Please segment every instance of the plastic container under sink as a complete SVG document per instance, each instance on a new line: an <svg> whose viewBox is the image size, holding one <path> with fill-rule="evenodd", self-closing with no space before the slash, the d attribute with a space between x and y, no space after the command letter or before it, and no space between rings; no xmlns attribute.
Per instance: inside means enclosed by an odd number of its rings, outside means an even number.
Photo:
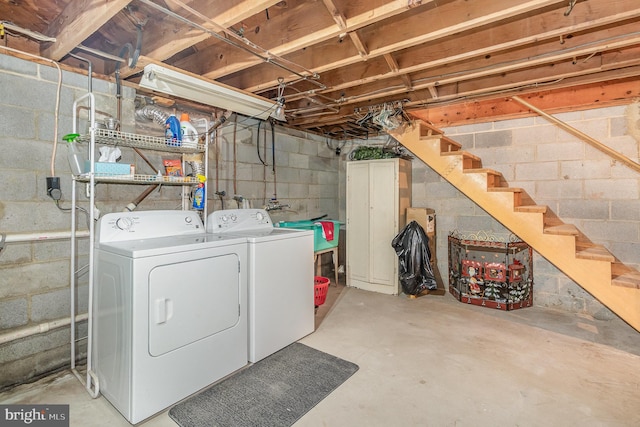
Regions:
<svg viewBox="0 0 640 427"><path fill-rule="evenodd" d="M320 276L314 276L314 303L316 308L321 305L325 303L327 295L330 282L328 278Z"/></svg>
<svg viewBox="0 0 640 427"><path fill-rule="evenodd" d="M332 248L337 246L339 240L340 222L333 220L320 220L327 222L333 222L334 226L334 233L333 240L327 241L323 235L322 226L319 221L303 220L298 221L280 221L274 225L284 228L288 228L310 230L314 230L314 252Z"/></svg>

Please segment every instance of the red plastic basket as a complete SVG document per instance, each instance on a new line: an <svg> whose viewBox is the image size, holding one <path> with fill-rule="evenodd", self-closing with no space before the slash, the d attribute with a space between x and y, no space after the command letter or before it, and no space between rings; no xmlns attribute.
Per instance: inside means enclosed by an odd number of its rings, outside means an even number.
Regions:
<svg viewBox="0 0 640 427"><path fill-rule="evenodd" d="M327 277L315 276L314 279L314 298L316 307L321 305L325 303L329 285L330 281Z"/></svg>

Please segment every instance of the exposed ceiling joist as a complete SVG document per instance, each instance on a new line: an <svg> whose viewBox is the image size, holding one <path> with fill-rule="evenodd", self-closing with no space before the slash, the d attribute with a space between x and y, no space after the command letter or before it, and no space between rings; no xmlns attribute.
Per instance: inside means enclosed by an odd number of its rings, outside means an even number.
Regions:
<svg viewBox="0 0 640 427"><path fill-rule="evenodd" d="M281 80L288 126L320 132L341 126L352 134L368 135L381 129L373 123L362 122L354 110L365 111L371 106L401 101L406 109L431 108L533 90L558 88L640 77L640 3L636 0L574 0L568 13L568 0L175 0L120 0L100 1L44 0L22 2L0 2L0 17L11 17L19 27L57 37L57 43L38 41L11 32L4 41L8 46L61 59L65 66L84 66L68 54L81 44L92 50L93 72L113 78L115 59L126 44L134 44L142 33L141 54L134 69L120 68L121 79L135 84L140 70L148 63L160 63L274 100L278 97Z"/></svg>
<svg viewBox="0 0 640 427"><path fill-rule="evenodd" d="M62 12L53 20L45 32L48 36L55 37L57 41L45 47L42 52L42 56L58 61L70 52L92 34L95 30L109 21L110 19L131 2L131 0L114 0L106 2L69 2Z"/></svg>

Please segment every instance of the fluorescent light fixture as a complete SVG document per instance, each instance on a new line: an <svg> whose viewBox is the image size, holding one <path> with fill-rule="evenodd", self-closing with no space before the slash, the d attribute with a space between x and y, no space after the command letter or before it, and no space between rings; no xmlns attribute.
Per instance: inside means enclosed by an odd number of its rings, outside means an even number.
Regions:
<svg viewBox="0 0 640 427"><path fill-rule="evenodd" d="M216 82L204 79L194 74L155 64L149 64L144 67L144 72L139 83L140 87L208 105L236 112L245 115L265 120L277 107L276 103L262 97Z"/></svg>

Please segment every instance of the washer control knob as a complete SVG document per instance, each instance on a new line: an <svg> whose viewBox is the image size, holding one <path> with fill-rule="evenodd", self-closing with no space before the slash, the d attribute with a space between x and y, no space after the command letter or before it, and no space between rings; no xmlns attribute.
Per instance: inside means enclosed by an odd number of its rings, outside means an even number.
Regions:
<svg viewBox="0 0 640 427"><path fill-rule="evenodd" d="M264 217L263 213L259 212L257 212L256 215L256 219L259 221L263 221Z"/></svg>
<svg viewBox="0 0 640 427"><path fill-rule="evenodd" d="M231 216L230 217L232 222L235 222L237 220L237 216L235 214L231 214Z"/></svg>
<svg viewBox="0 0 640 427"><path fill-rule="evenodd" d="M189 224L192 222L192 218L190 216L186 216L188 217L185 217L185 221L188 225Z"/></svg>
<svg viewBox="0 0 640 427"><path fill-rule="evenodd" d="M122 217L117 219L115 224L117 228L121 229L122 230L130 230L133 224L133 222L131 218L127 217Z"/></svg>
<svg viewBox="0 0 640 427"><path fill-rule="evenodd" d="M226 223L228 221L228 217L226 215L222 215L221 220Z"/></svg>

